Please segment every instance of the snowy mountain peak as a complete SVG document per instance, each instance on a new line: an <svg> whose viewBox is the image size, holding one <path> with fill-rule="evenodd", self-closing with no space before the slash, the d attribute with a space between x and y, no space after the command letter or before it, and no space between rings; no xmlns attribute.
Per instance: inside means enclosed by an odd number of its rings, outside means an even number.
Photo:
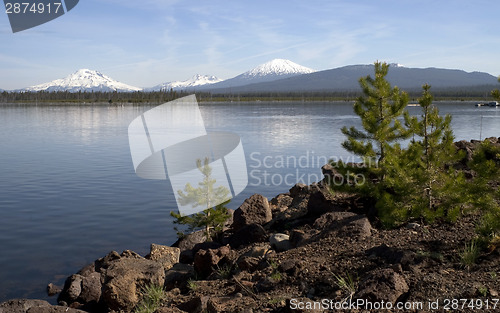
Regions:
<svg viewBox="0 0 500 313"><path fill-rule="evenodd" d="M177 90L182 90L189 89L197 87L209 85L223 81L215 76L203 75L197 74L187 80L183 81L177 81L164 83L144 90L149 91L159 91L164 90L169 91L170 89Z"/></svg>
<svg viewBox="0 0 500 313"><path fill-rule="evenodd" d="M185 81L179 82L174 82L174 83L179 85L179 87L191 87L203 85L216 83L222 81L222 79L216 78L218 77L212 75L212 76L196 74L196 75Z"/></svg>
<svg viewBox="0 0 500 313"><path fill-rule="evenodd" d="M101 75L103 74L99 72L94 70L86 69L80 69L73 73L73 75Z"/></svg>
<svg viewBox="0 0 500 313"><path fill-rule="evenodd" d="M271 75L278 76L290 76L294 75L307 74L315 72L315 71L309 68L300 65L293 62L289 60L283 59L274 59L270 61L260 65L253 69L243 74L244 75L250 77L255 77Z"/></svg>
<svg viewBox="0 0 500 313"><path fill-rule="evenodd" d="M50 82L25 88L28 91L67 91L71 92L88 91L109 91L132 92L141 90L141 88L128 85L117 81L97 71L88 69L81 69L62 79L57 79Z"/></svg>
<svg viewBox="0 0 500 313"><path fill-rule="evenodd" d="M81 69L63 79L63 81L76 83L74 85L78 85L78 83L85 83L94 82L99 83L112 82L113 80L105 75L97 71L88 69Z"/></svg>
<svg viewBox="0 0 500 313"><path fill-rule="evenodd" d="M286 59L275 59L258 66L251 70L232 78L209 87L216 88L229 88L251 84L261 83L274 81L300 75L313 73L315 70L303 66Z"/></svg>

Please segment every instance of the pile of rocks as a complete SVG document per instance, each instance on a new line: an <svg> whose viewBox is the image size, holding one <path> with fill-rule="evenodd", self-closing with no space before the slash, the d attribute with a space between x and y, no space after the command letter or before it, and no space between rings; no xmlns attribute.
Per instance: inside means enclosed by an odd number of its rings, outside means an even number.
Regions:
<svg viewBox="0 0 500 313"><path fill-rule="evenodd" d="M120 254L114 251L102 258L95 261L67 279L58 297L59 304L72 310L84 310L90 312L131 312L140 300L142 288L148 285L164 286L169 293L169 304L160 312L200 312L205 309L211 312L225 312L229 310L241 310L249 303L256 305L255 295L273 290L277 284L276 278L271 278L274 272L280 271L292 273L296 264L284 263L277 265L272 263L277 254L306 245L335 232L339 235L362 239L371 234L371 224L365 216L340 210L339 203L328 191L324 185L320 183L309 186L297 183L288 193L280 195L270 201L262 195L256 194L247 199L233 214L231 226L213 241L206 242L203 231L192 233L177 241L172 247L152 244L150 252L147 256L143 257L132 251L125 251ZM188 285L196 280L199 290L213 291L210 282L230 278L222 276L224 270L232 276L226 291L232 289L236 297L220 296L216 294L212 296L188 296L192 288ZM312 226L308 231L300 230L296 227L309 224ZM349 208L348 201L344 199L343 209ZM367 288L374 289L370 284Z"/></svg>

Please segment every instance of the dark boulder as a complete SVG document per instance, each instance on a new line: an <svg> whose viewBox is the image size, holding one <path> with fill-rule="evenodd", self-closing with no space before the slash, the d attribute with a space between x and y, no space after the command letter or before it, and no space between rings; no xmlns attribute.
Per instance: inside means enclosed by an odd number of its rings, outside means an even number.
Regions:
<svg viewBox="0 0 500 313"><path fill-rule="evenodd" d="M146 258L159 263L167 270L171 268L175 264L179 262L180 253L180 249L177 247L173 247L155 244L153 243L150 247L150 253Z"/></svg>
<svg viewBox="0 0 500 313"><path fill-rule="evenodd" d="M97 304L100 300L102 290L101 275L95 272L91 274L82 278L81 285L81 292L78 298L85 303L92 303Z"/></svg>
<svg viewBox="0 0 500 313"><path fill-rule="evenodd" d="M237 231L246 226L252 224L257 224L262 225L272 220L272 213L267 198L259 194L253 194L250 198L246 199L240 207L234 212L232 228Z"/></svg>
<svg viewBox="0 0 500 313"><path fill-rule="evenodd" d="M83 276L78 274L73 274L66 279L63 289L59 296L58 301L63 301L67 303L71 303L77 301L81 293L82 282Z"/></svg>
<svg viewBox="0 0 500 313"><path fill-rule="evenodd" d="M409 288L403 276L388 268L389 269L377 269L369 273L366 278L361 282L357 292L353 297L357 299L365 299L374 302L381 302L381 301L394 303L404 294L408 292Z"/></svg>
<svg viewBox="0 0 500 313"><path fill-rule="evenodd" d="M270 236L270 241L269 239L272 248L279 252L286 251L292 248L291 244L289 239L290 239L289 235L280 233L275 233Z"/></svg>
<svg viewBox="0 0 500 313"><path fill-rule="evenodd" d="M200 230L195 232L187 234L175 242L172 246L174 247L178 247L182 254L182 251L194 249L192 248L197 244L202 243L206 241L206 236L204 230Z"/></svg>
<svg viewBox="0 0 500 313"><path fill-rule="evenodd" d="M61 288L57 286L52 283L49 283L47 286L47 295L50 296L54 296L60 293L62 290Z"/></svg>
<svg viewBox="0 0 500 313"><path fill-rule="evenodd" d="M174 265L171 269L167 270L165 274L165 281L164 285L166 290L171 290L175 288L179 288L183 289L186 288L188 280L194 278L196 274L193 266L188 264L179 263Z"/></svg>
<svg viewBox="0 0 500 313"><path fill-rule="evenodd" d="M242 228L234 234L229 238L229 245L233 248L237 248L241 246L250 244L258 242L264 242L268 241L268 236L266 231L261 225L257 224L251 224Z"/></svg>
<svg viewBox="0 0 500 313"><path fill-rule="evenodd" d="M413 264L415 261L415 253L411 251L403 250L396 248L390 247L383 243L382 245L366 250L366 254L370 259L376 258L380 259L382 264L386 263L387 264L400 264L407 269L407 266Z"/></svg>
<svg viewBox="0 0 500 313"><path fill-rule="evenodd" d="M334 198L330 192L324 187L319 187L319 186L310 193L309 200L307 205L307 209L308 215L313 216L318 216L325 213L338 209Z"/></svg>
<svg viewBox="0 0 500 313"><path fill-rule="evenodd" d="M294 199L297 198L303 198L308 196L310 191L310 186L307 185L302 183L298 183L294 185L289 191L290 196Z"/></svg>
<svg viewBox="0 0 500 313"><path fill-rule="evenodd" d="M371 236L372 227L367 217L363 215L359 215L351 212L332 212L324 214L315 221L313 227L323 231L318 235L323 235L331 232L332 231L338 232L338 235L347 236L362 239Z"/></svg>
<svg viewBox="0 0 500 313"><path fill-rule="evenodd" d="M130 310L139 302L141 289L148 285L156 285L163 286L165 279L165 270L162 265L154 261L143 259L122 258L111 264L107 270L105 276L102 297L109 308L115 310Z"/></svg>
<svg viewBox="0 0 500 313"><path fill-rule="evenodd" d="M52 305L46 301L41 300L23 299L15 299L0 303L0 313L26 313L28 309L32 308L36 308L49 307Z"/></svg>
<svg viewBox="0 0 500 313"><path fill-rule="evenodd" d="M42 300L22 299L15 299L0 303L0 313L64 313L87 313L80 310L62 306L56 306L52 305L46 301Z"/></svg>
<svg viewBox="0 0 500 313"><path fill-rule="evenodd" d="M261 260L261 259L256 257L248 256L242 255L244 256L239 257L236 263L238 265L238 269L242 271L244 271L253 272L258 266Z"/></svg>
<svg viewBox="0 0 500 313"><path fill-rule="evenodd" d="M194 260L194 267L195 271L203 277L206 277L212 273L214 269L227 262L231 259L231 248L228 246L222 246L221 248L215 249L199 250L196 254Z"/></svg>
<svg viewBox="0 0 500 313"><path fill-rule="evenodd" d="M269 201L270 207L274 217L277 213L285 211L292 203L293 199L288 192L287 194L280 194Z"/></svg>

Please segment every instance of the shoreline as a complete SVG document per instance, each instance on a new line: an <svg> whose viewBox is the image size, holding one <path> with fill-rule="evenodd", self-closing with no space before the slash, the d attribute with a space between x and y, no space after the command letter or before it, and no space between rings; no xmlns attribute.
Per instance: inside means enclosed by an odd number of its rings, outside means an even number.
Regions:
<svg viewBox="0 0 500 313"><path fill-rule="evenodd" d="M166 297L161 303L161 312L255 312L289 312L294 305L321 303L324 298L339 304L347 298L370 300L374 303L432 303L428 299L441 300L439 304L443 309L445 299L472 299L484 302L497 300L500 287L500 248L482 252L477 263L467 267L460 262L460 256L466 244L475 237L476 215L466 215L454 224L442 222L430 225L412 221L394 229L386 230L377 226L372 217L364 215L364 200L353 194L331 194L323 181L312 185L297 184L286 193L280 194L270 200L258 194L251 196L236 211L222 234L213 241L206 242L201 231L191 233L171 246L152 244L148 255L143 257L128 249L120 253L113 251L70 276L61 291L52 285L52 293L59 293L58 302L63 306L50 306L50 312L108 312L114 311L132 312L139 302L144 285L157 284L165 287ZM17 300L0 303L0 309L32 305L30 313L48 305L42 301ZM417 309L404 312L425 312L433 310ZM323 175L331 175L327 167L323 167Z"/></svg>
<svg viewBox="0 0 500 313"><path fill-rule="evenodd" d="M47 101L45 102L0 102L0 107L14 107L19 106L34 107L38 106L43 107L72 106L91 107L95 106L112 108L127 107L156 106L165 103L163 102L117 102L109 103L105 101L97 102L55 102ZM259 100L237 100L215 101L198 100L200 106L207 105L215 105L238 104L248 105L258 103L258 104L267 103L293 104L302 103L325 103L333 105L339 103L354 103L356 99L336 99L332 100L312 99L302 100L298 99L290 100L285 99L277 100L269 99ZM484 102L487 98L479 98L475 99L449 99L435 100L434 103L438 105L445 103L454 103L466 105L475 105L479 102ZM407 107L416 107L420 105L417 103L409 103ZM478 107L480 110L482 107Z"/></svg>

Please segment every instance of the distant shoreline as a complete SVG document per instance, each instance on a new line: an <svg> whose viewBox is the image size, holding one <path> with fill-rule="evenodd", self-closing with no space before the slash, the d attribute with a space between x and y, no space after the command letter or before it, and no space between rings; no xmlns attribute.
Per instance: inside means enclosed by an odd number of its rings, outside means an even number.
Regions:
<svg viewBox="0 0 500 313"><path fill-rule="evenodd" d="M29 101L7 102L0 102L0 107L17 106L84 106L93 107L91 106L107 107L114 108L112 107L156 106L170 101L170 100L162 102L153 101L137 102L127 102L129 101L118 102L98 101L99 102L71 101ZM209 104L207 105L225 104L238 103L242 104L269 103L327 103L331 104L342 103L354 103L355 99L282 99L214 99L210 100L206 99L197 99L200 105ZM444 103L461 103L469 105L474 105L479 102L489 101L489 98L465 99L439 99L439 98L434 101L435 104ZM413 98L407 106L411 107L420 106Z"/></svg>

